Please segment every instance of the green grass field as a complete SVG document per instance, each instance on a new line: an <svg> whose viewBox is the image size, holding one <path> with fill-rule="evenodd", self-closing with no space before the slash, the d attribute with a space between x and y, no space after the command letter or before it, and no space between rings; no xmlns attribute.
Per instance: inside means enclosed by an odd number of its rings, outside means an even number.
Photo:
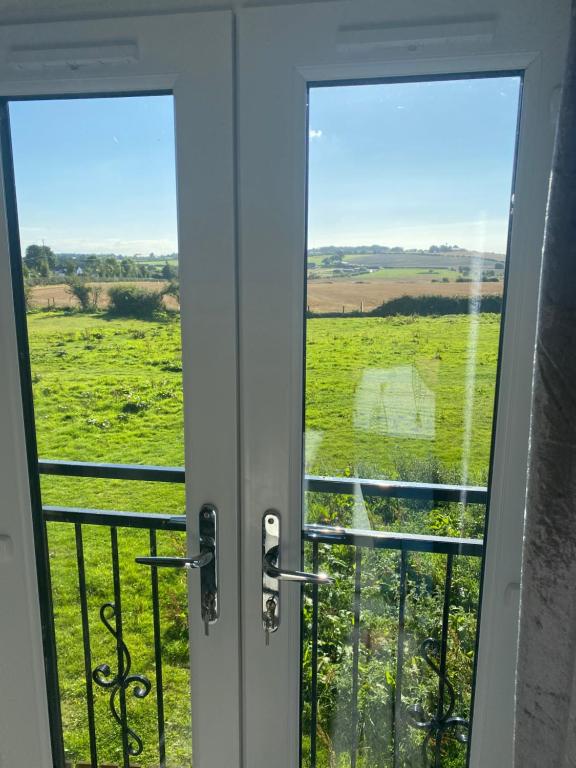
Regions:
<svg viewBox="0 0 576 768"><path fill-rule="evenodd" d="M306 381L306 468L309 473L432 480L432 470L453 481L485 482L488 465L500 318L492 314L473 317L316 319L308 321ZM39 453L43 458L171 465L182 465L184 444L180 330L176 315L159 322L113 319L104 316L54 311L29 314L29 330ZM78 602L75 540L73 525L49 524L49 538L66 744L70 760L87 759L84 674ZM160 573L169 766L189 765L189 736L186 585L181 572L168 571ZM42 479L43 504L182 514L184 510L184 488L162 484L46 477ZM125 636L133 658L133 671L154 677L149 571L133 562L134 555L149 550L146 533L119 531ZM84 529L93 668L107 661L115 669L115 645L97 617L100 606L113 598L108 529ZM144 702L128 696L129 723L144 740L145 750L134 763L145 767L157 765L154 689ZM95 687L97 733L101 761L122 762L118 729L108 712L108 693ZM183 535L165 533L159 536L161 553L184 552Z"/></svg>
<svg viewBox="0 0 576 768"><path fill-rule="evenodd" d="M312 473L427 480L427 477L402 477L402 466L425 464L431 457L444 465L448 474L461 481L485 481L488 465L500 318L494 315L479 315L474 317L452 316L432 318L359 318L308 320L307 351L306 418L308 471Z"/></svg>
<svg viewBox="0 0 576 768"><path fill-rule="evenodd" d="M384 279L399 282L428 282L432 280L441 281L446 278L449 282L454 282L458 276L459 272L445 268L409 267L386 267L359 274L345 274L334 276L333 271L339 269L338 265L324 266L316 259L308 259L309 263L317 264L310 272L318 278L329 279L355 280L360 279L365 280Z"/></svg>
<svg viewBox="0 0 576 768"><path fill-rule="evenodd" d="M364 279L385 279L410 282L413 281L422 281L427 282L433 280L438 280L446 279L451 282L455 281L459 273L450 269L422 268L399 268L391 267L389 268L384 268L373 271L366 275Z"/></svg>
<svg viewBox="0 0 576 768"><path fill-rule="evenodd" d="M308 321L306 383L307 468L310 473L399 477L401 465L411 459L421 461L434 457L463 480L485 481L488 463L500 317L483 314L473 317L316 319ZM171 465L183 465L184 453L179 324L173 318L161 323L122 319L106 320L104 315L40 312L28 316L39 452L43 458ZM181 513L183 506L182 489L166 488L161 492L153 484L49 478L43 478L44 503Z"/></svg>
<svg viewBox="0 0 576 768"><path fill-rule="evenodd" d="M138 265L159 266L160 268L167 263L171 266L178 267L178 257L157 258L153 259L144 257L137 257L133 261Z"/></svg>

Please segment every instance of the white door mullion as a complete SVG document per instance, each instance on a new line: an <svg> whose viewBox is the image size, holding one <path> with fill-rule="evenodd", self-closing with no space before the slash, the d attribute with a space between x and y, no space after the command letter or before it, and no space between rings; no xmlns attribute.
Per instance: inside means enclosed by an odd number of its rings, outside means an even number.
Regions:
<svg viewBox="0 0 576 768"><path fill-rule="evenodd" d="M219 617L206 636L200 614L200 573L189 573L189 599L193 746L195 764L208 767L240 766L239 586L238 571L237 383L234 188L232 93L232 17L226 14L226 22L204 30L200 49L218 52L177 80L175 90L181 309L186 448L186 497L190 555L198 551L198 514L204 503L213 503L218 509L218 537Z"/></svg>
<svg viewBox="0 0 576 768"><path fill-rule="evenodd" d="M299 717L300 587L295 584L280 585L280 627L266 646L262 622L262 517L269 508L279 512L282 525L282 566L289 568L301 567L301 521L302 411L301 392L303 353L303 337L306 165L306 81L279 48L269 57L266 29L258 13L242 12L239 25L240 296L241 446L243 493L243 594L244 766L292 768L299 762ZM276 33L275 23L268 30Z"/></svg>

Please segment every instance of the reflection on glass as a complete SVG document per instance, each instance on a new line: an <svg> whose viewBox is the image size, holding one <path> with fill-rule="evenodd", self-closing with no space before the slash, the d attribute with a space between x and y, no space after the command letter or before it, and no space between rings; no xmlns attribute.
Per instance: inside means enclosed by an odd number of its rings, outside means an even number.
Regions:
<svg viewBox="0 0 576 768"><path fill-rule="evenodd" d="M307 591L304 604L302 760L309 768L400 768L423 765L461 767L466 765L486 496L489 471L520 79L510 76L311 88L309 103L309 200L308 223L305 433L305 474L345 480L346 485L318 481L305 495L305 523L361 529L364 534L321 544L305 533L305 566L327 571L337 578L333 588Z"/></svg>
<svg viewBox="0 0 576 768"><path fill-rule="evenodd" d="M417 365L401 366L389 369L369 369L364 372L355 394L355 403L353 413L353 426L354 430L400 438L433 440L435 436L435 391L428 387L419 372Z"/></svg>
<svg viewBox="0 0 576 768"><path fill-rule="evenodd" d="M36 425L39 456L44 459L125 464L182 466L184 455L175 176L173 100L170 95L12 102L10 112ZM58 522L47 522L58 661L64 747L70 765L187 766L191 758L186 580L175 570L156 575L133 561L136 554L182 555L186 549L184 531L149 531L144 525L128 527L116 519L114 528L84 516L81 526L72 508L183 514L184 485L80 477L42 476L43 504L64 508ZM124 671L139 678L117 678L119 662L114 634L122 626Z"/></svg>

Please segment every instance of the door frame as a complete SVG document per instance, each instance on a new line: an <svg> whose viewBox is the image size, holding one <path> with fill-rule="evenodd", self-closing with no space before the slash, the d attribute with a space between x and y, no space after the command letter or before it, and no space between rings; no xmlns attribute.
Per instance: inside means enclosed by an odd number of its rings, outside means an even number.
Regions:
<svg viewBox="0 0 576 768"><path fill-rule="evenodd" d="M297 568L301 562L303 377L304 343L307 142L306 95L310 83L485 73L523 73L523 99L520 119L513 222L511 230L506 313L504 317L489 515L470 762L470 766L512 765L516 641L532 370L541 248L555 121L554 108L562 76L569 2L550 15L535 1L510 0L498 4L486 28L473 17L449 22L449 3L441 3L433 10L439 21L430 20L430 7L422 3L422 21L406 26L399 4L383 6L363 1L352 4L330 3L240 10L238 71L241 442L243 531L243 647L244 764L288 768L298 764L299 713L300 603L297 589L283 588L281 625L266 648L261 619L260 527L263 512L271 507L282 513L284 566Z"/></svg>
<svg viewBox="0 0 576 768"><path fill-rule="evenodd" d="M233 579L222 578L222 616L211 632L209 651L192 608L192 664L199 673L192 686L193 707L202 699L193 724L195 758L201 766L239 765L284 768L296 766L299 707L299 600L296 590L283 598L283 625L291 630L275 637L265 653L260 614L260 529L262 513L271 506L284 511L285 565L300 564L303 269L305 218L305 95L308 82L511 69L525 71L520 149L531 163L519 162L510 266L522 259L519 281L510 284L503 347L508 365L501 371L497 433L488 537L500 546L487 548L485 595L499 593L499 600L484 600L475 709L475 732L491 737L473 740L471 765L499 765L510 750L511 715L495 705L503 679L510 690L510 665L514 658L519 552L506 549L521 537L533 340L542 232L554 128L553 113L561 80L569 8L567 2L545 9L535 0L494 3L494 34L491 40L452 41L445 50L427 44L412 51L400 39L407 29L393 22L404 15L401 2L386 7L361 0L353 4L327 2L294 7L245 9L238 12L237 101L239 136L234 156L233 67L233 14L221 11L109 20L25 25L0 28L0 95L4 97L163 90L205 84L207 60L222 86L209 95L219 119L181 120L179 160L189 167L211 169L210 195L189 195L197 207L191 210L179 204L179 224L220 258L202 261L203 270L195 299L214 323L226 354L212 355L194 394L198 407L186 419L186 444L203 427L215 440L187 470L191 519L205 500L215 501L221 511L221 557ZM3 665L0 677L2 690L18 692L0 701L3 757L11 764L51 766L38 592L19 377L15 366L4 366L0 375L0 418L4 507L0 544L0 564L13 578L0 580L0 610L13 618L0 639L0 655L12 663ZM65 40L84 42L118 41L127 37L136 40L139 58L130 64L106 63L85 71L18 69L9 55L19 46L41 48ZM3 206L0 215L0 351L3 359L17 361L18 353L10 277L8 220ZM242 532L238 523L238 449L236 437L227 441L218 428L237 424L235 333L226 334L236 311L237 285L241 296L240 341ZM184 371L206 348L205 328L190 324ZM234 164L238 162L239 272L235 263ZM199 29L217 16L228 21L219 42ZM214 420L203 406L201 394L212 394L217 382L220 406ZM198 130L213 150L221 138L218 151L195 152L192 140ZM227 723L228 742L208 713L215 709ZM212 287L223 280L228 288L215 302ZM202 50L213 53L218 44L222 59L200 59ZM276 289L275 302L263 298L265 285ZM238 542L242 545L242 571L235 570ZM227 212L215 228L214 206ZM508 639L505 655L499 642L499 628ZM450 2L437 5L434 13L450 12ZM382 44L382 30L393 37L394 45ZM281 241L274 259L266 248ZM263 325L258 309L274 320ZM199 664L208 652L216 663ZM26 728L33 711L36 728ZM244 670L237 654L244 648ZM281 360L277 349L290 350ZM429 22L429 7L421 7Z"/></svg>
<svg viewBox="0 0 576 768"><path fill-rule="evenodd" d="M238 496L236 247L234 181L233 16L228 10L214 12L27 25L0 29L0 96L4 104L11 99L138 95L160 92L174 94L178 225L180 264L182 351L185 415L187 536L190 555L198 550L198 511L208 501L218 506L219 588L220 615L206 639L200 615L200 578L191 571L189 585L190 668L192 712L192 746L195 764L213 766L240 764L240 670L238 564ZM19 690L17 707L12 696L0 701L0 721L3 725L2 751L11 765L63 766L63 749L59 733L59 707L53 692L57 673L49 590L49 571L39 488L29 362L27 352L20 264L21 260L8 125L4 120L3 177L6 206L0 205L0 255L1 303L0 354L15 365L4 367L0 381L0 424L6 423L0 448L7 455L0 471L9 488L0 534L11 537L10 569L20 569L9 590L0 588L0 611L17 618L0 646L3 662L0 677L3 690ZM27 423L25 428L16 362L18 358ZM85 61L85 50L92 45L100 50L94 61ZM10 258L15 262L14 301L9 291L12 282ZM30 664L22 648L22 636L29 642ZM26 728L35 710L38 727ZM219 723L227 722L225 739ZM24 470L26 453L31 473Z"/></svg>

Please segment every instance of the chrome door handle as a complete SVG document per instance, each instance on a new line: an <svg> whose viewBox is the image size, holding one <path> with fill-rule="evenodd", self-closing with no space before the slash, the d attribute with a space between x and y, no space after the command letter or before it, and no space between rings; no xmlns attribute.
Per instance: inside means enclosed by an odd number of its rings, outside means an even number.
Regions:
<svg viewBox="0 0 576 768"><path fill-rule="evenodd" d="M325 574L319 573L310 573L285 569L280 566L280 534L281 530L279 513L274 510L269 510L263 515L262 528L262 621L267 646L271 634L277 631L280 621L280 582L284 581L302 584L323 585L331 584L334 580Z"/></svg>
<svg viewBox="0 0 576 768"><path fill-rule="evenodd" d="M187 570L200 569L201 605L201 614L205 629L205 634L208 635L210 625L215 623L219 616L218 576L217 563L218 550L217 529L217 508L211 504L204 504L200 510L199 516L200 554L192 557L184 557L144 556L135 558L137 563L154 567L182 568Z"/></svg>
<svg viewBox="0 0 576 768"><path fill-rule="evenodd" d="M137 563L154 567L161 567L195 569L201 568L213 561L214 557L212 550L207 549L197 556L190 558L167 557L161 556L150 556L136 557L135 560Z"/></svg>
<svg viewBox="0 0 576 768"><path fill-rule="evenodd" d="M320 585L333 583L334 579L322 573L318 574L300 571L296 571L280 568L275 563L278 558L278 547L275 547L266 554L263 561L263 572L268 576L279 581L284 581L308 584L313 584Z"/></svg>

